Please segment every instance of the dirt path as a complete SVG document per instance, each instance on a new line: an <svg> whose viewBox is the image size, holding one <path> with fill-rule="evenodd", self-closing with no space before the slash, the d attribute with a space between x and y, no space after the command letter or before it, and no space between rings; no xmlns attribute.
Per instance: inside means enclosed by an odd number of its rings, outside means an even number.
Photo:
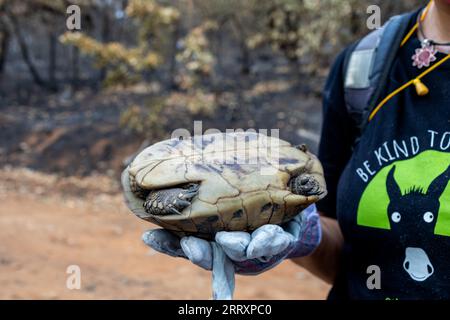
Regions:
<svg viewBox="0 0 450 320"><path fill-rule="evenodd" d="M0 299L206 299L210 298L210 274L181 259L169 258L150 250L141 243L140 238L141 233L152 226L128 213L121 200L121 196L102 194L86 198L58 195L46 192L47 185L26 186L19 188L0 173L0 179L8 184L0 187ZM285 262L275 269L257 277L246 277L238 276L236 286L236 299L324 299L329 287L292 263ZM78 265L81 269L81 290L66 289L66 268L70 265Z"/></svg>

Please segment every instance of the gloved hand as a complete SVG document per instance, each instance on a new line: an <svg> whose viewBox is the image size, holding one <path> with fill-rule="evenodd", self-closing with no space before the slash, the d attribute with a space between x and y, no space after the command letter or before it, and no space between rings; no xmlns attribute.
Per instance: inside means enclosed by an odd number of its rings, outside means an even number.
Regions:
<svg viewBox="0 0 450 320"><path fill-rule="evenodd" d="M261 226L251 233L235 231L229 232L224 231L216 233L215 240L232 262L236 273L243 274L258 274L274 267L287 258L301 257L311 254L317 247L321 240L321 232L320 219L314 204L304 210L293 219L281 226L269 224ZM155 250L176 257L182 257L207 270L211 270L213 265L213 255L214 249L209 241L191 236L180 238L165 229L156 229L145 232L142 237L144 242Z"/></svg>

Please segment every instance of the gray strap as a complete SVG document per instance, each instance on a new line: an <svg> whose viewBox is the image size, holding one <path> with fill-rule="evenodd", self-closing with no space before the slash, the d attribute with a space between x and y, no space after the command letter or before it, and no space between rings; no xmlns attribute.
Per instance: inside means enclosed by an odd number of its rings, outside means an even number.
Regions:
<svg viewBox="0 0 450 320"><path fill-rule="evenodd" d="M377 49L386 26L385 24L382 28L373 31L361 40L354 49L348 61L347 68L345 75L344 92L348 112L358 125L364 121L363 116L365 114L365 110L368 106L370 98L373 94L375 88L374 87L373 70L376 57Z"/></svg>
<svg viewBox="0 0 450 320"><path fill-rule="evenodd" d="M365 111L364 117L367 118L383 92L384 86L379 84L385 84L388 79L390 70L398 51L400 47L400 44L407 30L408 24L415 12L392 17L386 24L384 28L385 32L382 33L377 50L384 54L377 54L373 62L373 70L371 76L374 77L370 79L373 89L373 91L369 97ZM367 120L363 123L362 130L367 123Z"/></svg>
<svg viewBox="0 0 450 320"><path fill-rule="evenodd" d="M352 53L347 66L344 87L350 89L362 89L370 87L370 74L372 70L375 53L379 43L381 34L385 28L381 28L372 32L360 41Z"/></svg>
<svg viewBox="0 0 450 320"><path fill-rule="evenodd" d="M364 129L367 124L367 119L369 114L374 107L383 92L384 86L388 78L391 67L400 46L401 41L411 18L416 13L409 13L393 17L381 28L373 31L360 40L346 58L344 65L344 93L347 111L354 122L359 132L354 144L356 144Z"/></svg>

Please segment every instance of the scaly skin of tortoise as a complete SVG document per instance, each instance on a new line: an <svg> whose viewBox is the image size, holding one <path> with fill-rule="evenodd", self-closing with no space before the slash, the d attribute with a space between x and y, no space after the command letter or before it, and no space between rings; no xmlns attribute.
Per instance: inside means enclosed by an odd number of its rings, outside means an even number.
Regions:
<svg viewBox="0 0 450 320"><path fill-rule="evenodd" d="M192 184L186 188L172 188L154 191L150 191L145 199L144 206L147 213L154 215L183 214L180 212L190 205L191 205L192 198L198 194L199 186L198 184Z"/></svg>
<svg viewBox="0 0 450 320"><path fill-rule="evenodd" d="M318 160L303 147L297 148L280 139L278 166L273 174L263 176L259 170L273 167L272 160L269 155L258 165L239 164L232 161L228 164L216 160L215 156L221 154L210 150L219 135L202 136L207 143L197 143L196 138L189 140L168 140L155 144L141 152L123 173L122 182L128 206L139 217L182 235L193 234L211 239L217 231L229 230L251 231L266 223L279 224L292 218L303 209L327 195L322 169ZM131 185L147 190L167 190L177 188L190 183L198 183L200 187L197 194L192 199L191 205L179 210L180 214L157 215L146 212L143 204L152 197L149 192L147 199L132 191L137 189ZM243 151L253 150L255 145L251 145L257 135L243 134L250 140L249 147ZM165 196L173 200L175 193ZM307 196L294 194L306 192ZM294 179L298 176L309 179ZM202 161L202 156L209 161ZM203 152L200 157L198 150Z"/></svg>

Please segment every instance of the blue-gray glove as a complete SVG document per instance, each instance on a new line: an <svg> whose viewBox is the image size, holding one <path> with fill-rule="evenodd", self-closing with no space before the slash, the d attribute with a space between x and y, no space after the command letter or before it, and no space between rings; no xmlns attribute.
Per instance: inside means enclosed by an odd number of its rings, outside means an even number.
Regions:
<svg viewBox="0 0 450 320"><path fill-rule="evenodd" d="M234 272L241 274L258 274L274 267L287 258L307 256L315 250L321 241L321 232L320 219L314 204L304 210L293 219L281 226L269 224L258 228L251 233L235 231L228 232L224 231L216 233L215 243L192 236L182 237L181 239L169 231L162 229L149 230L143 234L143 241L154 250L176 257L182 257L207 270L213 270L213 257L219 255L218 245L232 262Z"/></svg>

